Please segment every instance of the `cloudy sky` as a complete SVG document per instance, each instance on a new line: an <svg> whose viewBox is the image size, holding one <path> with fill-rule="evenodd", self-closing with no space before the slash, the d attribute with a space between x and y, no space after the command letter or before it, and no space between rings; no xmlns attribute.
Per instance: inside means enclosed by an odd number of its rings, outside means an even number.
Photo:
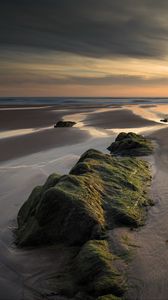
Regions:
<svg viewBox="0 0 168 300"><path fill-rule="evenodd" d="M119 96L168 96L168 1L164 0L0 0L0 96Z"/></svg>

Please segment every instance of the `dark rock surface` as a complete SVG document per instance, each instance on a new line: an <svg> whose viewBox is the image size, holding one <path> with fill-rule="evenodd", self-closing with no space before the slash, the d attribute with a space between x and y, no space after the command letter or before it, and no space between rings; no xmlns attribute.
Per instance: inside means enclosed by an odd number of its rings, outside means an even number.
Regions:
<svg viewBox="0 0 168 300"><path fill-rule="evenodd" d="M166 123L168 122L168 119L166 118L162 119L159 121Z"/></svg>
<svg viewBox="0 0 168 300"><path fill-rule="evenodd" d="M58 121L54 126L54 128L61 127L73 127L76 123L77 122L67 121Z"/></svg>

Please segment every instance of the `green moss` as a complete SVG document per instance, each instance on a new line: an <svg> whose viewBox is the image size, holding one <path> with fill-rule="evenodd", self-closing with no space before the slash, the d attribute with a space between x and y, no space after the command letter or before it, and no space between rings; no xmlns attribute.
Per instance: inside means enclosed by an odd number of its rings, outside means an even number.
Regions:
<svg viewBox="0 0 168 300"><path fill-rule="evenodd" d="M106 212L106 215L110 215L111 221L118 223L129 225L135 225L135 226L143 224L145 215L144 205L150 205L149 200L145 193L145 187L150 180L149 168L147 163L141 160L134 158L117 158L108 156L96 151L94 156L94 150L91 150L91 160L89 154L90 150L85 154L84 154L77 165L72 169L71 174L79 174L79 169L81 175L84 175L88 172L85 170L91 170L91 174L95 176L96 175L100 177L103 183L103 189L102 196L104 208Z"/></svg>
<svg viewBox="0 0 168 300"><path fill-rule="evenodd" d="M84 245L78 255L75 262L75 266L78 280L78 282L85 291L96 296L103 295L108 293L112 293L116 295L122 295L126 287L125 281L121 275L119 274L114 265L114 261L119 258L110 252L109 246L107 241L103 240L91 240Z"/></svg>
<svg viewBox="0 0 168 300"><path fill-rule="evenodd" d="M37 218L34 217L36 214L39 203L46 190L47 190L51 187L55 186L58 181L60 177L61 176L53 172L47 179L43 186L38 186L34 188L28 199L23 205L19 211L18 213L17 220L20 230L17 232L16 237L16 242L21 245L33 244L35 239L36 243L36 244L40 243L41 237L42 239L41 229L38 223Z"/></svg>
<svg viewBox="0 0 168 300"><path fill-rule="evenodd" d="M30 218L35 215L37 205L40 200L42 192L42 187L40 186L38 186L34 188L28 199L23 205L19 211L18 213L18 217L17 218L18 224L20 228L27 222L28 218Z"/></svg>
<svg viewBox="0 0 168 300"><path fill-rule="evenodd" d="M50 175L47 179L44 185L43 186L43 192L44 192L50 188L55 186L59 180L61 176L59 174L55 173L54 173Z"/></svg>
<svg viewBox="0 0 168 300"><path fill-rule="evenodd" d="M97 299L98 296L106 294L122 295L125 291L126 287L125 281L123 277L116 269L114 265L119 258L111 253L109 246L107 241L103 240L91 240L84 244L78 252L76 247L68 247L66 251L67 251L67 258L65 259L65 263L61 273L60 272L56 275L53 275L53 278L50 278L50 288L58 294L71 299L82 300L90 299L91 300ZM63 245L63 251L66 249Z"/></svg>
<svg viewBox="0 0 168 300"><path fill-rule="evenodd" d="M86 281L86 279L89 283L94 277L103 272L105 272L110 268L111 264L111 263L115 257L110 253L108 248L108 244L106 240L90 240L82 247L76 259L76 263L78 271L80 270L79 277L80 275L80 281Z"/></svg>
<svg viewBox="0 0 168 300"><path fill-rule="evenodd" d="M36 212L36 208L44 192L50 188L51 187L55 186L58 181L60 177L61 176L53 172L47 179L44 185L42 186L38 186L34 188L28 199L23 205L21 209L19 210L17 219L19 226L21 226L26 223L28 217L30 217L34 216Z"/></svg>
<svg viewBox="0 0 168 300"><path fill-rule="evenodd" d="M111 153L115 155L130 156L139 156L148 155L152 154L153 150L153 146L151 141L147 139L142 136L131 132L127 134L128 133L121 132L117 137L114 143L111 144L108 148L108 149Z"/></svg>

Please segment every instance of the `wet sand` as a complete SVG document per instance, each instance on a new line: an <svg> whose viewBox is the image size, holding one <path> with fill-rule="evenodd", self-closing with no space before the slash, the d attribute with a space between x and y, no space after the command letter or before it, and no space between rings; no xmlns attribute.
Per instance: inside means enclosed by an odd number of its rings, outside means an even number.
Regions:
<svg viewBox="0 0 168 300"><path fill-rule="evenodd" d="M76 128L53 128L54 124L68 114L72 114L81 112L80 107L77 109L73 109L65 107L63 109L53 106L34 107L32 106L25 108L21 106L14 107L4 106L0 108L0 160L1 161L10 160L15 158L42 151L56 147L60 147L64 145L67 145L79 143L89 138L89 134ZM85 108L81 110L84 112L89 109ZM5 133L7 137L5 139ZM4 138L1 138L2 134Z"/></svg>
<svg viewBox="0 0 168 300"><path fill-rule="evenodd" d="M129 110L123 109L121 110L108 111L106 112L94 113L90 115L86 118L85 123L87 126L91 126L108 129L115 128L134 128L152 126L158 125L156 122L145 119L137 115L133 114L133 112Z"/></svg>
<svg viewBox="0 0 168 300"><path fill-rule="evenodd" d="M82 111L80 107L76 108L64 106L62 108L57 106L39 106L41 107L36 106L32 106L24 108L23 106L14 106L16 107L2 106L4 107L0 107L0 130L13 130L18 129L35 128L39 128L43 127L52 126L64 116L67 115L83 111L88 111L88 109L89 108L83 108ZM94 109L89 109L89 110L93 110Z"/></svg>
<svg viewBox="0 0 168 300"><path fill-rule="evenodd" d="M129 300L168 300L168 241L168 175L167 177L168 170L168 142L167 138L168 134L168 128L166 128L153 133L149 137L155 140L158 146L155 152L153 164L155 171L152 186L151 196L154 201L155 206L150 209L149 212L146 225L142 228L133 234L133 238L138 246L134 256L133 261L130 265L129 273L129 281L132 286L129 290L128 295Z"/></svg>
<svg viewBox="0 0 168 300"><path fill-rule="evenodd" d="M25 111L23 107L7 108L0 109L0 137L6 133L6 136L11 135L11 137L4 138L0 138L0 161L11 160L23 156L35 153L56 147L57 148L63 146L80 143L83 141L87 141L90 137L89 127L102 129L131 128L145 127L159 125L156 122L144 119L139 116L134 114L129 110L123 109L117 110L115 105L112 110L107 108L105 109L108 111L95 113L93 109L88 107L75 109L59 109L53 106L49 107L26 107ZM84 120L84 126L81 131L78 127L68 128L53 128L53 125L59 120L66 117L68 119L70 114L70 121L76 121L75 117L80 115L84 114L87 116ZM20 133L20 128L23 131ZM30 134L28 131L30 128ZM18 135L16 134L18 129Z"/></svg>
<svg viewBox="0 0 168 300"><path fill-rule="evenodd" d="M116 134L112 132L105 136L90 136L84 125L83 131L78 128L65 128L56 133L55 129L41 130L43 131L20 136L0 140L1 161L0 168L0 205L1 209L0 228L0 293L2 300L31 300L42 299L39 294L33 292L42 289L43 292L47 291L46 283L49 276L61 269L66 255L59 248L21 249L17 249L14 244L14 238L12 230L16 225L16 216L19 209L22 204L27 198L34 186L43 184L49 174L56 172L63 174L67 173L77 160L82 153L90 148L94 148L107 153L107 148L115 138ZM144 133L147 132L148 128L153 127L153 132L149 136L157 141L158 145L154 158L155 160L156 171L152 186L152 195L156 204L154 207L150 208L147 223L144 227L133 233L136 243L140 245L130 266L129 272L130 282L137 287L129 291L129 300L167 300L168 290L167 274L168 266L168 247L166 241L168 238L167 224L168 206L168 181L167 177L168 163L168 142L167 140L168 130L167 126L161 125L164 129L156 131L158 123L153 121L141 118L125 109L118 109L114 111L97 113L85 107L85 113L88 112L89 126L105 128L135 131L136 127L141 126ZM29 117L33 112L34 127L50 126L51 119L51 115L54 114L52 123L56 118L53 108L45 108L43 113L40 112L40 119L36 120L38 114L41 109L37 109L28 113ZM20 122L24 125L24 119L17 110L17 116L18 120L12 120L14 128L5 123L5 118L3 119L4 129L20 129L19 124L19 115L21 118ZM75 111L71 109L66 112L66 116L77 113L83 112L82 108ZM32 128L32 121L27 120L27 128ZM96 117L102 113L102 120L94 119L93 116ZM61 111L58 118L63 117L65 112ZM58 297L50 297L50 299L58 300ZM9 119L6 112L7 123L9 123ZM45 113L47 120L43 121ZM127 127L120 127L121 123Z"/></svg>
<svg viewBox="0 0 168 300"><path fill-rule="evenodd" d="M89 138L89 134L76 128L59 128L53 129L44 130L40 132L10 138L2 139L0 141L0 161L10 160L16 158L27 155L35 153L56 147L67 146L67 147L72 144L77 144Z"/></svg>

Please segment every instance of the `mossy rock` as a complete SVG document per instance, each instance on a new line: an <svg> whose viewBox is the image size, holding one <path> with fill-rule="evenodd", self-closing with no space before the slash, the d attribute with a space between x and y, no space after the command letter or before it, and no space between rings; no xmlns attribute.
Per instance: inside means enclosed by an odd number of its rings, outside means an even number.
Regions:
<svg viewBox="0 0 168 300"><path fill-rule="evenodd" d="M34 188L28 199L23 205L21 210L19 211L17 219L18 221L19 226L21 226L26 223L28 217L33 216L35 215L36 211L37 204L38 204L41 198L41 197L44 193L47 190L51 187L55 186L58 181L58 180L60 177L61 176L53 172L47 179L44 185L42 186L38 186Z"/></svg>
<svg viewBox="0 0 168 300"><path fill-rule="evenodd" d="M78 282L80 284L84 291L95 296L105 295L111 293L116 294L114 295L120 296L125 292L126 286L125 279L119 274L114 265L114 261L119 258L112 254L109 248L108 242L105 240L91 240L85 244L82 248L77 257L74 265L76 270Z"/></svg>
<svg viewBox="0 0 168 300"><path fill-rule="evenodd" d="M119 134L114 142L107 148L110 152L110 153L114 155L129 156L143 156L152 154L153 150L153 146L151 141L145 138L141 135L136 134L131 132L129 133L125 133L123 132Z"/></svg>
<svg viewBox="0 0 168 300"><path fill-rule="evenodd" d="M108 293L115 295L123 295L123 294L127 287L124 277L119 273L114 265L116 260L120 260L120 258L112 254L107 240L90 240L81 247L66 247L68 253L68 259L65 259L65 265L60 273L55 276L50 283L51 288L53 287L57 294L69 299L80 300L94 300L98 297Z"/></svg>
<svg viewBox="0 0 168 300"><path fill-rule="evenodd" d="M43 186L34 189L29 198L21 208L18 214L18 228L16 232L17 242L18 246L29 246L49 244L53 244L59 241L71 245L81 245L91 239L100 239L107 228L111 228L120 225L137 226L143 224L145 218L146 212L145 206L151 204L146 194L147 186L151 178L148 165L145 161L132 157L124 157L119 158L91 149L84 153L71 171L69 175L61 176L54 174L51 175Z"/></svg>
<svg viewBox="0 0 168 300"><path fill-rule="evenodd" d="M107 230L116 227L125 225L133 227L138 226L143 224L146 216L146 206L150 205L152 201L148 198L147 191L148 185L151 180L150 170L147 162L134 157L118 157L104 154L92 148L84 153L68 175L61 176L57 174L50 175L44 185L36 187L21 208L18 214L18 227L16 231L16 243L20 246L31 246L61 243L62 247L66 247L71 254L68 258L66 267L53 279L54 289L58 295L71 299L82 300L120 300L124 293L127 287L124 277L116 268L119 259L120 264L122 258L117 256L109 246L107 238ZM118 137L119 141L127 134L123 134Z"/></svg>

